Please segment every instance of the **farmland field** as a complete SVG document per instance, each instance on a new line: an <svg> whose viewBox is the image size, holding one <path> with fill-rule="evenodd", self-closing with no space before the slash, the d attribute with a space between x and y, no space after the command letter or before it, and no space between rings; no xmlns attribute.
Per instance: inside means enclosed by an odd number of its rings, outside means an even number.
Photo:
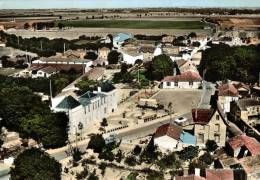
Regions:
<svg viewBox="0 0 260 180"><path fill-rule="evenodd" d="M56 21L55 23L56 27L60 23L67 27L76 27L97 28L116 28L135 29L203 29L205 25L206 24L200 21L157 21L137 20L76 20L70 21Z"/></svg>

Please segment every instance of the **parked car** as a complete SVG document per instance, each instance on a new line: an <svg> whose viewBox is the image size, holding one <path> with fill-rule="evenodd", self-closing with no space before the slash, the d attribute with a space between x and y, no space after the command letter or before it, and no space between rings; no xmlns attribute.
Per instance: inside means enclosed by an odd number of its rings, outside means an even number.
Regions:
<svg viewBox="0 0 260 180"><path fill-rule="evenodd" d="M174 120L176 121L174 122L178 123L182 123L188 120L186 119L188 118L182 117L180 117Z"/></svg>

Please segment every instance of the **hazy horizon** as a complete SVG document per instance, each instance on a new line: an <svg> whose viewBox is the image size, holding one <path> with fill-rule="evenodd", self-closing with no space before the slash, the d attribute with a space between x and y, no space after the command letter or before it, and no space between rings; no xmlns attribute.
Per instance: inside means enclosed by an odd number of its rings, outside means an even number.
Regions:
<svg viewBox="0 0 260 180"><path fill-rule="evenodd" d="M169 0L133 0L129 1L123 0L68 0L43 0L45 1L39 0L0 0L0 9L49 9L53 8L57 9L76 8L88 9L109 8L167 8L199 8L260 8L260 0L201 0Z"/></svg>

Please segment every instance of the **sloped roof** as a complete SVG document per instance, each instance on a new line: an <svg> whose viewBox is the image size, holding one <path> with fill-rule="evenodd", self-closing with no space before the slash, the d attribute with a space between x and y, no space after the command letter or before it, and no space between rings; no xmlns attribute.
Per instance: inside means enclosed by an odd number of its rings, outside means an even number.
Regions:
<svg viewBox="0 0 260 180"><path fill-rule="evenodd" d="M105 71L105 68L100 67L96 67L92 69L87 72L86 75L89 81L90 80L96 80L103 75L104 75Z"/></svg>
<svg viewBox="0 0 260 180"><path fill-rule="evenodd" d="M185 71L187 72L183 72L182 74L174 76L167 76L161 81L166 82L170 82L168 81L173 82L198 82L202 81L202 79L199 73L195 71Z"/></svg>
<svg viewBox="0 0 260 180"><path fill-rule="evenodd" d="M56 108L67 109L73 109L81 104L75 99L71 96L68 96L64 98L56 107Z"/></svg>
<svg viewBox="0 0 260 180"><path fill-rule="evenodd" d="M237 136L230 139L229 139L227 143L230 145L233 150L235 150L240 147L244 146L249 150L253 157L254 156L260 154L260 144L255 138L247 136L248 135L242 134L244 135Z"/></svg>
<svg viewBox="0 0 260 180"><path fill-rule="evenodd" d="M230 84L224 84L218 87L219 94L218 92L219 97L220 96L226 96L237 97L239 95L238 91L235 87L234 85Z"/></svg>
<svg viewBox="0 0 260 180"><path fill-rule="evenodd" d="M217 107L215 109L209 108L211 109L192 109L192 114L193 122L196 124L208 124L215 112L218 111L219 114L221 118L226 125L228 125L227 120L226 122L225 114L222 109L220 104L218 103L217 102Z"/></svg>
<svg viewBox="0 0 260 180"><path fill-rule="evenodd" d="M200 176L192 175L188 175L186 176L175 176L175 180L206 180L206 178Z"/></svg>
<svg viewBox="0 0 260 180"><path fill-rule="evenodd" d="M84 94L79 98L79 102L84 106L89 105L91 101L91 99L92 99L98 95L96 94L95 94L92 92L89 91Z"/></svg>
<svg viewBox="0 0 260 180"><path fill-rule="evenodd" d="M209 180L234 180L234 173L232 169L206 169L206 179Z"/></svg>
<svg viewBox="0 0 260 180"><path fill-rule="evenodd" d="M213 109L192 109L192 114L193 122L195 123L202 124L206 124L210 121L212 116L214 112Z"/></svg>
<svg viewBox="0 0 260 180"><path fill-rule="evenodd" d="M114 36L114 41L122 42L132 38L134 37L130 34L126 33L120 33Z"/></svg>
<svg viewBox="0 0 260 180"><path fill-rule="evenodd" d="M45 67L39 70L41 71L49 74L55 72L57 72L56 68L51 66L46 66L48 67Z"/></svg>
<svg viewBox="0 0 260 180"><path fill-rule="evenodd" d="M161 126L156 130L154 138L156 138L161 137L166 135L176 140L179 140L182 132L182 128L179 126L172 124L165 124Z"/></svg>
<svg viewBox="0 0 260 180"><path fill-rule="evenodd" d="M239 99L237 102L237 104L240 110L244 110L244 111L248 110L245 108L252 106L258 106L260 105L260 101L252 98L249 98L245 99Z"/></svg>

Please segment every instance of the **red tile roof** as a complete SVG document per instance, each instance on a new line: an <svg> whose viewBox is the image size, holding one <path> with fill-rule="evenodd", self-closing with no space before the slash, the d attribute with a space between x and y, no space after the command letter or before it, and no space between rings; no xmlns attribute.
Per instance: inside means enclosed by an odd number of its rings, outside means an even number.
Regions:
<svg viewBox="0 0 260 180"><path fill-rule="evenodd" d="M198 82L202 81L202 79L199 73L194 71L185 71L187 72L183 72L181 75L171 76L167 76L161 81L168 82L170 81L171 82Z"/></svg>
<svg viewBox="0 0 260 180"><path fill-rule="evenodd" d="M233 170L229 169L207 169L206 172L206 179L209 180L234 180L234 175Z"/></svg>
<svg viewBox="0 0 260 180"><path fill-rule="evenodd" d="M194 175L188 175L186 176L177 176L176 175L175 180L207 180L203 177Z"/></svg>
<svg viewBox="0 0 260 180"><path fill-rule="evenodd" d="M195 123L202 124L206 124L210 121L212 116L214 112L213 109L192 109L192 114L193 122Z"/></svg>
<svg viewBox="0 0 260 180"><path fill-rule="evenodd" d="M239 95L238 91L235 87L234 85L230 84L224 84L218 87L219 94L218 92L219 97L220 96L226 96L237 97Z"/></svg>
<svg viewBox="0 0 260 180"><path fill-rule="evenodd" d="M154 138L156 138L167 135L168 136L176 140L179 140L182 132L182 128L179 126L172 124L166 124L161 126L156 130Z"/></svg>
<svg viewBox="0 0 260 180"><path fill-rule="evenodd" d="M242 134L244 135L237 136L228 140L228 144L230 145L233 150L235 150L240 147L244 146L248 149L252 156L256 156L256 155L260 154L260 144L255 138L247 136L248 135Z"/></svg>

